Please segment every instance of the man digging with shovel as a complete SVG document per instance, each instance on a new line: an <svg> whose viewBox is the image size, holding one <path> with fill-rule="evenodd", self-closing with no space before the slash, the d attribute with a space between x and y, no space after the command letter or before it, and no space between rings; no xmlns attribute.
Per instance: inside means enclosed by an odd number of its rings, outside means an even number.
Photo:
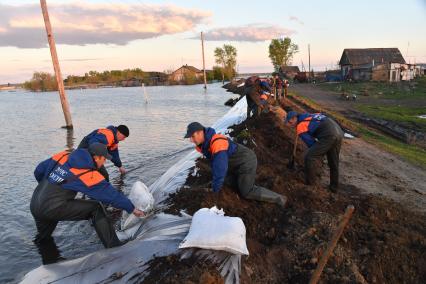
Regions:
<svg viewBox="0 0 426 284"><path fill-rule="evenodd" d="M339 154L344 133L339 125L335 121L320 113L311 114L309 113L299 114L294 111L289 111L284 122L291 127L296 128L296 134L292 156L289 163L290 168L294 167L294 158L297 145L297 137L301 138L308 147L309 148L305 156L305 182L307 185L311 185L315 184L314 169L314 160L324 155L327 156L328 163L330 170L330 182L329 189L333 192L337 192L339 185Z"/></svg>

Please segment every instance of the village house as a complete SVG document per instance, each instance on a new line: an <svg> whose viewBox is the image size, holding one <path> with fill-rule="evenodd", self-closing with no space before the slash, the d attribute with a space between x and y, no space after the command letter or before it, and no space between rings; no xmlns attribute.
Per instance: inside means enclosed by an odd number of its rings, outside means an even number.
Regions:
<svg viewBox="0 0 426 284"><path fill-rule="evenodd" d="M124 80L121 81L121 86L124 87L131 87L142 86L143 80L135 77L134 77Z"/></svg>
<svg viewBox="0 0 426 284"><path fill-rule="evenodd" d="M185 81L188 77L194 78L198 80L203 78L203 71L196 68L192 66L187 65L183 65L169 75L169 80L178 82Z"/></svg>
<svg viewBox="0 0 426 284"><path fill-rule="evenodd" d="M398 48L367 48L365 49L344 49L339 64L341 68L341 73L343 78L359 81L369 81L367 80L394 82L413 80L418 73L415 65L411 64L407 64Z"/></svg>
<svg viewBox="0 0 426 284"><path fill-rule="evenodd" d="M280 67L278 72L283 76L288 79L293 79L300 71L298 66L286 66L284 65Z"/></svg>

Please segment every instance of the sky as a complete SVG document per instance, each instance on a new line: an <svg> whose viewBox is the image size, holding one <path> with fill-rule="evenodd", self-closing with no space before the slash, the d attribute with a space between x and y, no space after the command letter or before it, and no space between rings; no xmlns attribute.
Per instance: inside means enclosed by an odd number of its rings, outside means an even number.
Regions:
<svg viewBox="0 0 426 284"><path fill-rule="evenodd" d="M354 1L320 0L291 1L283 0L256 1L228 0L203 1L187 0L126 0L87 0L83 1L49 0L47 2L63 76L71 75L82 75L91 70L101 71L115 69L140 68L145 71L161 71L174 70L184 64L202 68L200 32L205 32L205 47L206 69L211 69L214 64L214 48L230 43L237 48L237 72L267 72L273 69L268 53L268 46L272 38L290 37L299 47L299 52L293 57L293 64L308 69L308 44L311 50L311 68L318 70L335 68L344 48L398 47L408 63L426 63L426 0L362 0ZM39 0L0 0L0 84L22 82L31 78L34 71L53 72L51 59Z"/></svg>

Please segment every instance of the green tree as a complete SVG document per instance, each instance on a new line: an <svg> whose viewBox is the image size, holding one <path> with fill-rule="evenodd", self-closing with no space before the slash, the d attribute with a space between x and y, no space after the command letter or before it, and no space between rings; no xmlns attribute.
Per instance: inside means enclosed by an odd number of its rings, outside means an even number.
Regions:
<svg viewBox="0 0 426 284"><path fill-rule="evenodd" d="M213 76L213 80L221 80L222 78L223 73L222 71L222 67L218 66L213 66L213 72L212 70Z"/></svg>
<svg viewBox="0 0 426 284"><path fill-rule="evenodd" d="M294 44L288 36L283 39L272 39L269 48L269 57L271 60L275 71L278 72L280 66L286 66L290 64L295 53L299 52L298 45Z"/></svg>
<svg viewBox="0 0 426 284"><path fill-rule="evenodd" d="M34 72L31 80L24 83L24 88L34 91L53 91L58 90L58 88L55 76L49 73L45 72Z"/></svg>
<svg viewBox="0 0 426 284"><path fill-rule="evenodd" d="M224 83L225 77L226 76L229 80L231 79L235 76L236 72L236 68L237 60L236 62L237 54L237 50L234 46L225 44L223 47L224 48L218 47L214 50L215 62L221 66L222 76L222 80Z"/></svg>

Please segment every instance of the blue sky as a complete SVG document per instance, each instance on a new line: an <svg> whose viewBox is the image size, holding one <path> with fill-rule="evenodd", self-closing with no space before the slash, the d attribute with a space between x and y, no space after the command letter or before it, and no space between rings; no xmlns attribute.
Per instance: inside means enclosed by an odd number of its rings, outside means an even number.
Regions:
<svg viewBox="0 0 426 284"><path fill-rule="evenodd" d="M115 1L111 0L73 1L48 1L61 66L64 74L83 74L87 71L132 68L138 67L148 71L152 70L161 71L174 69L185 63L201 68L201 50L198 38L200 30L206 33L206 57L207 69L214 65L213 49L229 42L238 49L238 68L240 72L268 71L272 69L268 54L268 45L271 38L289 35L300 48L293 61L294 65L308 65L307 44L311 44L311 66L316 70L335 67L344 48L398 47L408 62L426 62L426 1L417 0L401 1L296 1L196 1L192 0L158 1ZM38 1L12 1L0 0L0 78L0 83L19 82L30 78L33 71L44 71L53 72L50 56Z"/></svg>

